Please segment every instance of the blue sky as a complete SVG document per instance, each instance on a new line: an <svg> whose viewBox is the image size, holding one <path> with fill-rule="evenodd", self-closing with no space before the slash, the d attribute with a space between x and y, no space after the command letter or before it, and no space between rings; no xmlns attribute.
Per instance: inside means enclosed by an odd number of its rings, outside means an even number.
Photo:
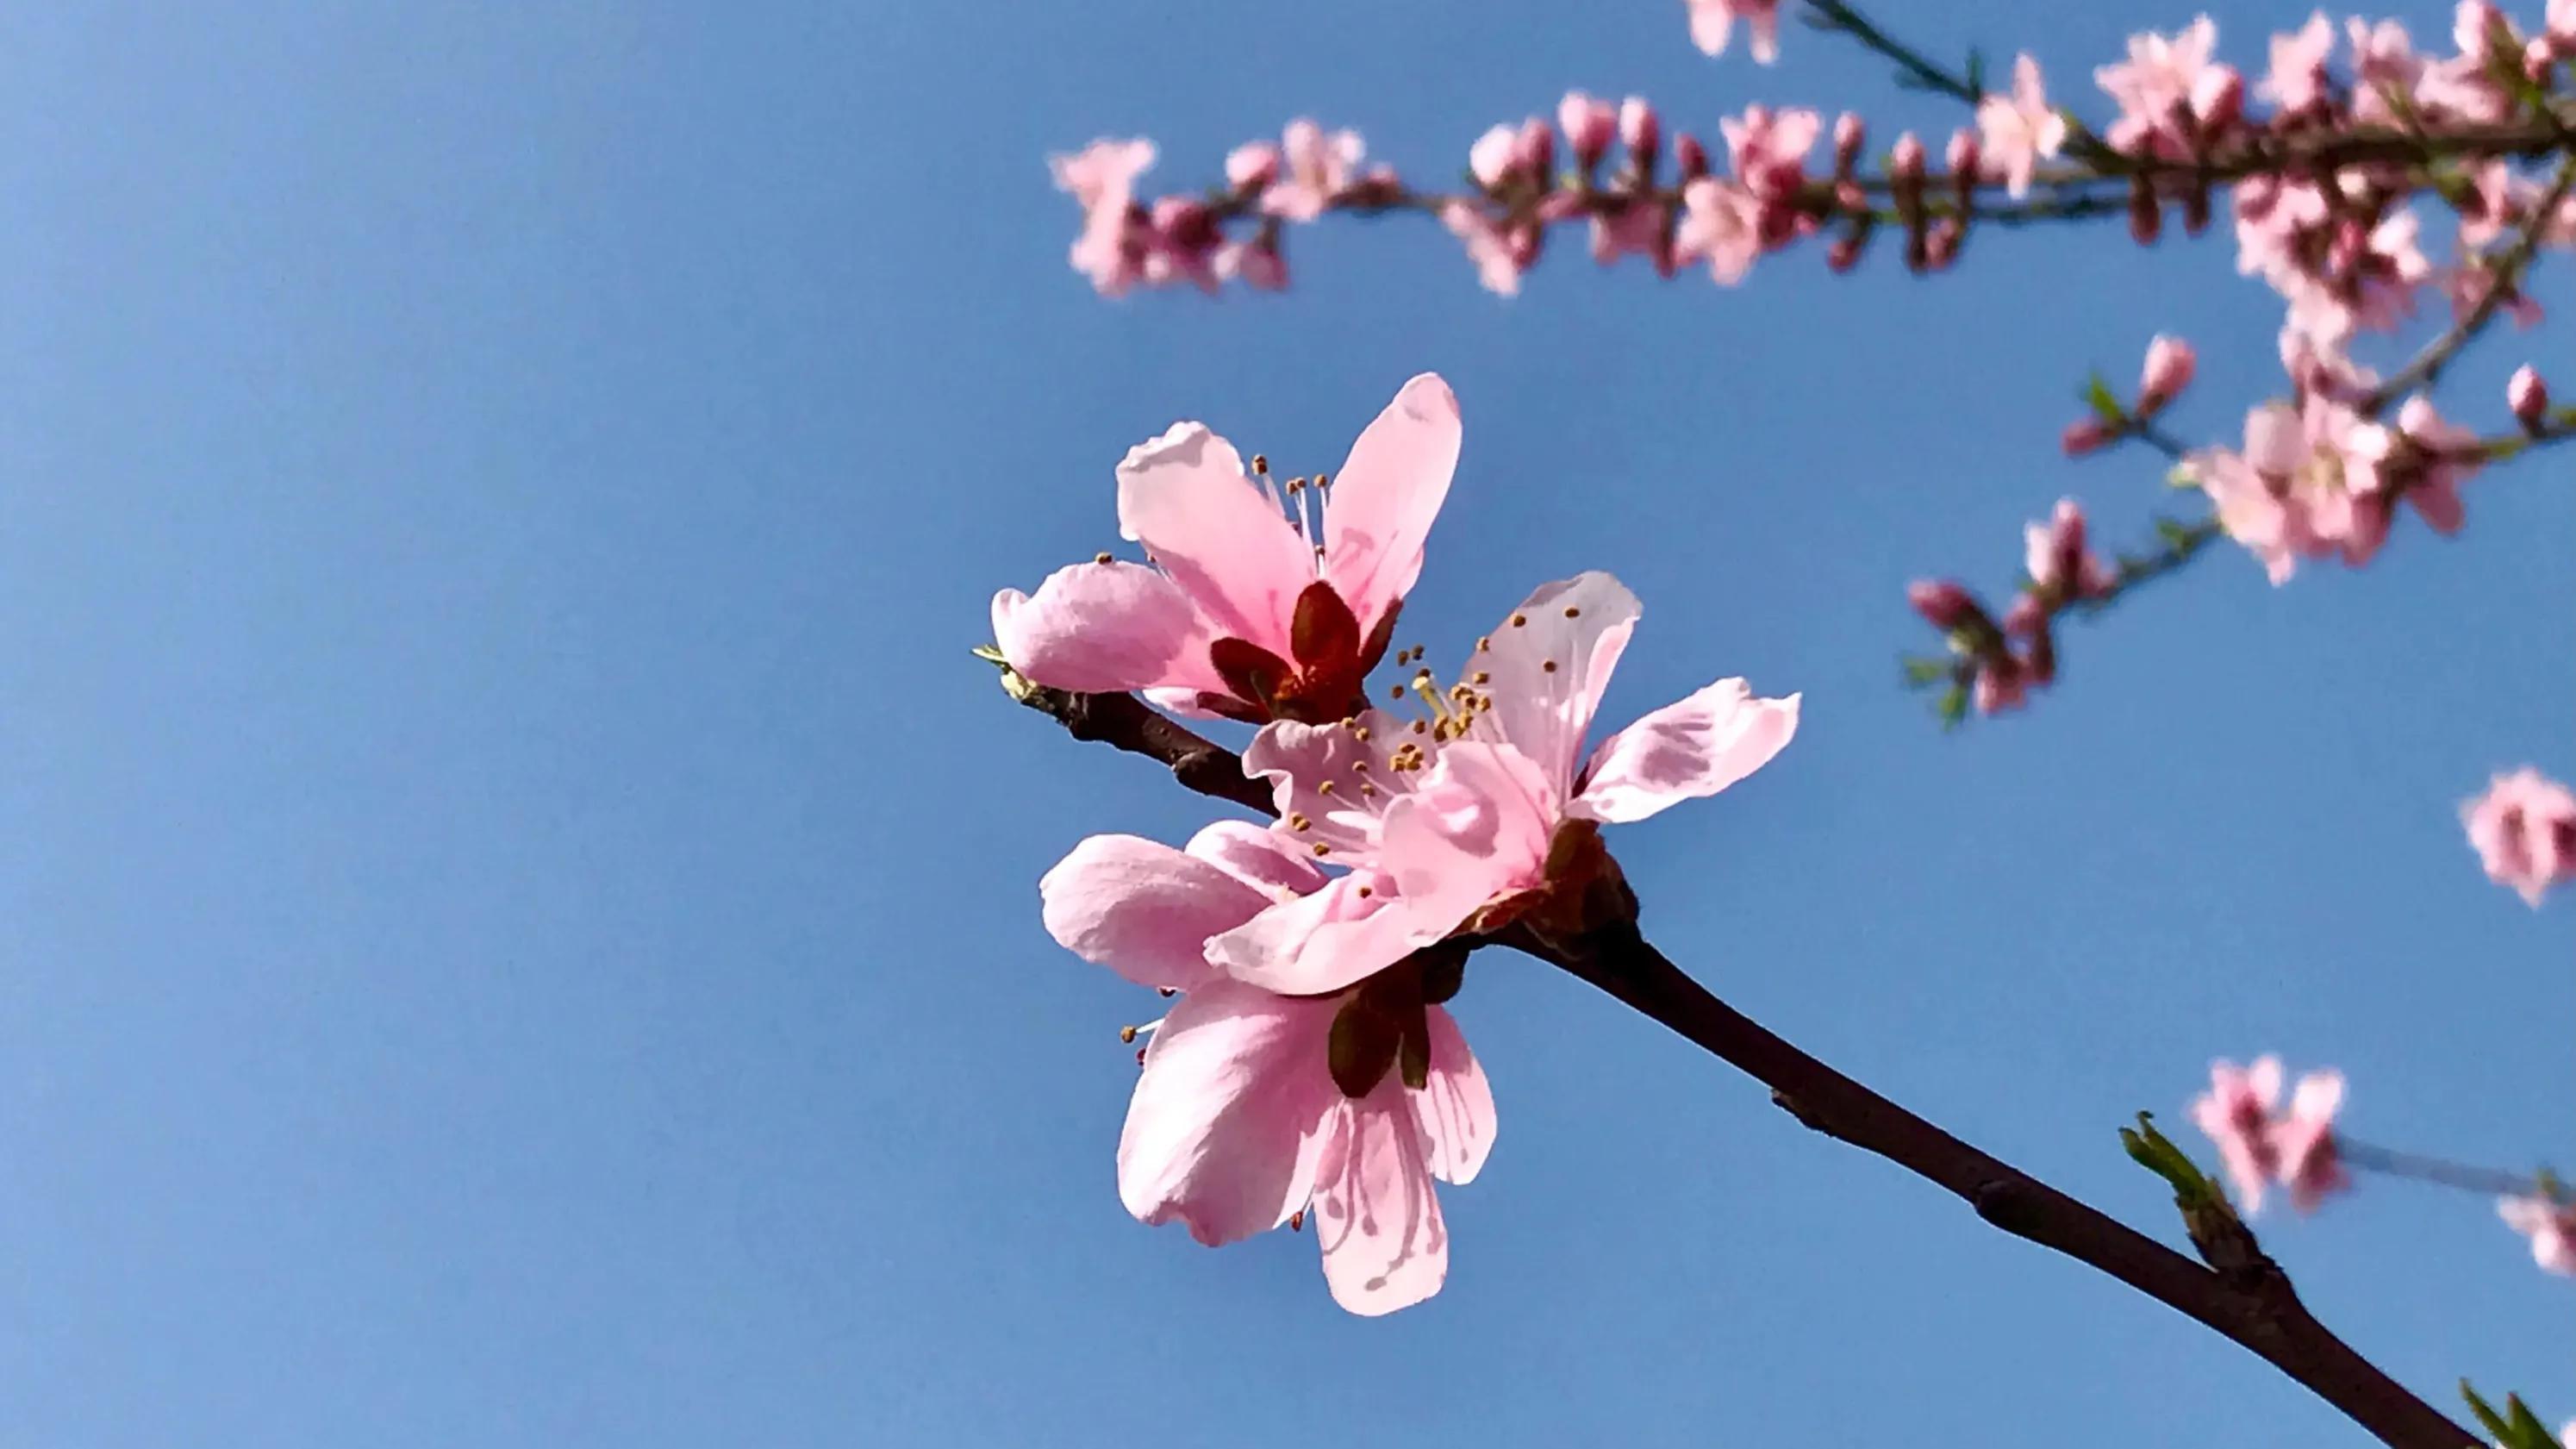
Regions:
<svg viewBox="0 0 2576 1449"><path fill-rule="evenodd" d="M1503 1129L1486 1175L1447 1197L1454 1271L1433 1304L1375 1323L1333 1309L1304 1236L1210 1252L1123 1216L1110 1157L1133 1065L1113 1030L1151 1007L1044 937L1033 882L1088 831L1185 837L1210 807L1008 705L973 658L990 592L1115 543L1109 468L1129 443L1195 416L1298 471L1330 466L1404 376L1442 370L1463 401L1466 455L1405 632L1455 649L1542 580L1608 567L1648 604L1607 712L1618 721L1726 673L1807 698L1797 743L1739 791L1616 834L1656 939L1739 1007L1946 1125L2170 1240L2170 1214L2112 1134L2139 1107L2177 1115L2213 1055L2275 1050L2349 1071L2357 1135L2497 1163L2568 1160L2569 908L2531 912L2480 877L2452 811L2494 769L2569 757L2576 498L2556 457L2475 482L2461 541L2406 531L2368 572L2313 571L2277 592L2231 551L2069 639L2065 682L2027 716L1945 737L1896 681L1908 577L2010 578L2022 522L2074 491L2117 533L2167 500L2149 458L2062 464L2052 442L2088 366L2126 380L2154 331L2194 338L2204 367L2177 425L2215 438L2273 386L2275 309L2216 238L2140 252L2108 233L1983 237L1937 282L1774 258L1740 291L1597 272L1567 248L1505 304L1424 225L1332 225L1298 239L1292 297L1094 299L1062 263L1073 220L1042 160L1099 134L1156 136L1176 185L1298 112L1357 127L1410 174L1448 175L1484 125L1548 109L1566 86L1646 94L1698 129L1752 100L1857 103L1883 127L1954 121L1839 43L1793 31L1774 70L1691 51L1678 7L1419 5L908 7L814 3L20 6L0 39L0 1099L0 1445L1728 1445L1817 1437L1988 1445L2358 1442L2358 1433L2238 1349L1794 1123L1733 1072L1532 962L1480 957L1457 1008L1497 1087ZM2263 1230L2322 1317L2445 1404L2458 1375L2575 1413L2568 1298L2478 1200L2399 1182ZM2033 46L2065 96L2153 10L1995 2L1942 10L1944 48ZM2494 428L2511 340L2457 369L2457 412ZM2218 7L2239 61L2304 5Z"/></svg>

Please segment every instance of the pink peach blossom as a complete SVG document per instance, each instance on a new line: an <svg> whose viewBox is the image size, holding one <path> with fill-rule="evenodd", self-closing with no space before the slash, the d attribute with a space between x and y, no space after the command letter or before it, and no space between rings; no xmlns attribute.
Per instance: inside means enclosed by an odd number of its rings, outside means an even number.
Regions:
<svg viewBox="0 0 2576 1449"><path fill-rule="evenodd" d="M1477 268L1480 282L1488 290L1503 296L1518 295L1523 268L1509 238L1475 204L1454 200L1444 204L1439 213L1443 226L1464 244L1469 259Z"/></svg>
<svg viewBox="0 0 2576 1449"><path fill-rule="evenodd" d="M1799 698L1757 699L1741 679L1726 679L1645 716L1583 757L1581 747L1602 692L1640 612L1634 596L1607 574L1589 573L1539 589L1476 648L1456 685L1439 691L1425 670L1416 683L1436 714L1409 722L1377 709L1329 726L1284 722L1265 727L1244 755L1246 772L1272 779L1284 831L1345 872L1320 892L1278 905L1208 943L1208 959L1231 977L1300 996L1339 990L1463 929L1489 927L1532 907L1553 884L1548 866L1564 829L1641 820L1683 800L1715 794L1756 770L1788 742L1796 726Z"/></svg>
<svg viewBox="0 0 2576 1449"><path fill-rule="evenodd" d="M1152 1030L1121 1135L1117 1160L1120 1197L1131 1214L1150 1225L1179 1220L1202 1244L1221 1245L1275 1228L1310 1210L1334 1300L1353 1313L1379 1315L1429 1298L1445 1280L1447 1240L1432 1182L1468 1183L1491 1151L1497 1119L1489 1085L1451 1015L1420 993L1287 998L1219 977L1203 958L1206 936L1236 926L1276 901L1321 889L1325 878L1302 849L1276 833L1240 821L1211 825L1181 851L1130 836L1096 836L1084 841L1040 882L1047 927L1061 945L1140 984L1187 993ZM1397 1036L1382 1074L1369 1083L1338 1081L1330 1042L1336 1017L1354 1008L1384 1012Z"/></svg>
<svg viewBox="0 0 2576 1449"><path fill-rule="evenodd" d="M2130 37L2126 61L2096 69L2096 83L2118 103L2122 112L2105 136L2118 149L2187 156L2217 130L2234 120L2241 97L2241 80L2233 68L2211 59L2216 39L2216 23L2204 15L2172 37L2146 32Z"/></svg>
<svg viewBox="0 0 2576 1449"><path fill-rule="evenodd" d="M1742 279L1762 250L1761 224L1762 202L1741 184L1703 176L1687 184L1683 191L1685 208L1675 236L1676 259L1683 263L1707 261L1712 277L1722 285L1734 285Z"/></svg>
<svg viewBox="0 0 2576 1449"><path fill-rule="evenodd" d="M2148 417L2158 413L2188 386L2196 373L2196 352L2186 340L2160 334L2152 338L2143 360L2137 410Z"/></svg>
<svg viewBox="0 0 2576 1449"><path fill-rule="evenodd" d="M2323 11L2319 11L2297 32L2277 34L2270 41L2270 59L2267 77L2258 87L2258 94L2274 104L2285 116L2322 109L2333 97L2327 67L2337 41L2333 26Z"/></svg>
<svg viewBox="0 0 2576 1449"><path fill-rule="evenodd" d="M1769 64L1777 60L1778 0L1687 0L1693 42L1703 53L1713 56L1726 52L1736 20L1745 20L1751 37L1750 50L1757 63Z"/></svg>
<svg viewBox="0 0 2576 1449"><path fill-rule="evenodd" d="M1737 117L1722 118L1720 125L1729 150L1730 167L1738 180L1759 196L1778 197L1794 192L1804 180L1806 160L1823 130L1823 120L1817 111L1795 107L1777 110L1755 103Z"/></svg>
<svg viewBox="0 0 2576 1449"><path fill-rule="evenodd" d="M2342 1074L2329 1070L2307 1073L2298 1081L2288 1113L2276 1111L2284 1076L2279 1058L2267 1054L2246 1071L2225 1060L2213 1063L2211 1090L2190 1104L2194 1121L2214 1142L2247 1216L2259 1213L2268 1185L2286 1186L2300 1212L2312 1211L2327 1195L2351 1185L2340 1159L2331 1125L2346 1091Z"/></svg>
<svg viewBox="0 0 2576 1449"><path fill-rule="evenodd" d="M2462 528L2464 517L2458 486L2480 469L2479 440L2473 432L2443 420L2427 397L2412 396L2399 408L2395 434L2405 445L2390 452L2380 471L2434 531L2447 535Z"/></svg>
<svg viewBox="0 0 2576 1449"><path fill-rule="evenodd" d="M1608 103L1579 90L1568 91L1559 103L1558 122L1579 165L1587 170L1597 165L1618 132L1617 111Z"/></svg>
<svg viewBox="0 0 2576 1449"><path fill-rule="evenodd" d="M2275 585L2292 577L2299 559L2341 553L2349 564L2367 562L2386 535L2388 502L2380 472L2395 446L2389 429L2362 420L2348 406L2313 392L2299 408L2275 401L2256 408L2247 415L2244 450L2207 449L2186 457L2182 475L2209 495L2223 530L2261 559Z"/></svg>
<svg viewBox="0 0 2576 1449"><path fill-rule="evenodd" d="M2499 1215L2508 1226L2530 1239L2534 1261L2546 1272L2561 1275L2576 1275L2576 1205L2540 1197L2507 1197L2498 1200Z"/></svg>
<svg viewBox="0 0 2576 1449"><path fill-rule="evenodd" d="M2527 429L2538 428L2549 412L2550 394L2544 381L2533 367L2526 363L2518 368L2508 380L2506 395L2509 410L2519 424Z"/></svg>
<svg viewBox="0 0 2576 1449"><path fill-rule="evenodd" d="M1120 140L1099 139L1077 154L1051 157L1050 164L1057 188L1071 194L1084 211L1084 223L1070 251L1070 262L1104 295L1121 295L1142 276L1147 244L1144 216L1134 197L1134 180L1154 164L1157 149L1149 139Z"/></svg>
<svg viewBox="0 0 2576 1449"><path fill-rule="evenodd" d="M1280 148L1284 175L1262 192L1261 210L1291 222L1312 221L1350 184L1365 151L1359 133L1348 129L1327 133L1313 120L1299 117L1285 127Z"/></svg>
<svg viewBox="0 0 2576 1449"><path fill-rule="evenodd" d="M2023 52L2015 60L2011 95L1987 94L1978 104L1976 115L1986 167L2005 178L2009 195L2018 199L2026 195L2037 159L2059 155L2068 132L2066 119L2046 101L2039 64L2033 56Z"/></svg>
<svg viewBox="0 0 2576 1449"><path fill-rule="evenodd" d="M2576 877L2576 793L2527 766L2512 773L2493 776L2488 790L2461 806L2462 822L2490 880L2515 889L2535 909L2550 888Z"/></svg>
<svg viewBox="0 0 2576 1449"><path fill-rule="evenodd" d="M1123 537L1143 543L1154 568L1103 559L1058 570L1032 597L1007 588L994 597L991 620L1000 650L1018 672L1038 684L1083 692L1143 690L1157 705L1180 712L1259 720L1277 717L1337 718L1349 712L1421 567L1426 537L1448 490L1461 439L1456 399L1442 378L1425 373L1409 381L1361 435L1330 487L1304 482L1284 501L1273 478L1249 478L1233 445L1198 422L1181 423L1131 450L1118 469L1118 511Z"/></svg>

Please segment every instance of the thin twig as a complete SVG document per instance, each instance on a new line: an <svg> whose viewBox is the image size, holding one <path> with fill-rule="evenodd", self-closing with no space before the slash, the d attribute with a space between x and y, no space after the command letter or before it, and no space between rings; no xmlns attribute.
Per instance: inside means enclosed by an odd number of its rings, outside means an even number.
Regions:
<svg viewBox="0 0 2576 1449"><path fill-rule="evenodd" d="M2562 202L2576 186L2576 155L2570 155L2560 166L2553 185L2520 229L2512 246L2491 265L2488 290L2450 329L2421 350L2406 366L2373 389L2358 407L2365 416L2377 416L2388 404L2419 387L2430 387L2445 367L2493 320L2507 297L2517 290L2522 274L2536 254L2540 239Z"/></svg>
<svg viewBox="0 0 2576 1449"><path fill-rule="evenodd" d="M1005 667L1004 687L1019 703L1056 719L1075 739L1102 743L1161 762L1181 785L1199 794L1237 804L1271 817L1277 814L1270 782L1245 776L1241 757L1158 713L1132 694L1078 693L1033 684Z"/></svg>
<svg viewBox="0 0 2576 1449"><path fill-rule="evenodd" d="M2532 1176L2392 1150L2357 1141L2337 1132L2335 1139L2337 1157L2352 1167L2384 1175L2407 1178L2484 1194L2561 1200L2567 1190L2551 1176Z"/></svg>

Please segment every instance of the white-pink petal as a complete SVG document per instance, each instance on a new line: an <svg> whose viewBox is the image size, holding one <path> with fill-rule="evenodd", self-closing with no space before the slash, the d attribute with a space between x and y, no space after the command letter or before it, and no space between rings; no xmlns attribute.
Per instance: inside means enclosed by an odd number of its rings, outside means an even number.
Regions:
<svg viewBox="0 0 2576 1449"><path fill-rule="evenodd" d="M1413 793L1389 808L1382 833L1379 863L1394 876L1408 913L1422 922L1419 945L1443 938L1493 897L1541 885L1558 801L1538 764L1511 746L1466 739L1445 746Z"/></svg>
<svg viewBox="0 0 2576 1449"><path fill-rule="evenodd" d="M1414 950L1447 934L1446 927L1416 916L1399 897L1393 877L1375 869L1361 869L1335 879L1314 894L1273 905L1234 928L1214 935L1205 941L1205 959L1214 969L1235 980L1287 995L1306 996L1339 991L1387 968Z"/></svg>
<svg viewBox="0 0 2576 1449"><path fill-rule="evenodd" d="M1225 440L1199 423L1179 423L1155 439L1132 448L1118 468L1118 512L1124 535L1144 542L1152 558L1222 632L1260 645L1285 658L1296 597L1317 577L1311 549L1264 490L1245 475L1239 453Z"/></svg>
<svg viewBox="0 0 2576 1449"><path fill-rule="evenodd" d="M1065 948L1140 985L1190 991L1215 977L1204 956L1209 938L1239 926L1273 904L1283 892L1266 891L1211 862L1160 843L1128 835L1103 834L1086 838L1040 880L1045 929Z"/></svg>
<svg viewBox="0 0 2576 1449"><path fill-rule="evenodd" d="M1118 692L1163 685L1193 688L1222 687L1205 661L1207 639L1202 621L1187 595L1157 571L1127 562L1076 564L1050 574L1033 597L1008 588L995 595L990 616L997 647L1017 672L1042 685L1081 692Z"/></svg>
<svg viewBox="0 0 2576 1449"><path fill-rule="evenodd" d="M1326 1126L1344 1100L1330 1079L1325 1044L1336 1002L1291 1000L1220 980L1189 992L1151 1039L1117 1151L1121 1200L1134 1217L1152 1225L1181 1220L1200 1243L1217 1246L1275 1228L1308 1203L1324 1154Z"/></svg>
<svg viewBox="0 0 2576 1449"><path fill-rule="evenodd" d="M1301 848L1267 827L1240 820L1226 820L1205 826L1185 847L1187 854L1215 865L1271 897L1307 894L1322 888L1328 881L1308 849Z"/></svg>
<svg viewBox="0 0 2576 1449"><path fill-rule="evenodd" d="M1610 574L1595 571L1541 587L1491 632L1489 647L1479 652L1467 669L1489 673L1494 708L1485 718L1501 737L1537 764L1556 792L1552 804L1568 796L1579 751L1612 672L1642 610L1636 598Z"/></svg>
<svg viewBox="0 0 2576 1449"><path fill-rule="evenodd" d="M1718 793L1768 762L1794 736L1801 698L1757 699L1742 678L1722 680L1642 717L1602 743L1587 766L1581 791L1566 814L1610 824L1642 820L1673 804Z"/></svg>
<svg viewBox="0 0 2576 1449"><path fill-rule="evenodd" d="M1414 376L1360 436L1331 486L1323 529L1326 552L1324 575L1358 619L1363 636L1412 588L1422 568L1425 542L1449 489L1460 449L1461 423L1455 394L1437 374Z"/></svg>
<svg viewBox="0 0 2576 1449"><path fill-rule="evenodd" d="M1313 1215L1326 1278L1335 1301L1352 1313L1374 1317L1423 1301L1437 1292L1445 1279L1447 1242L1423 1136L1397 1074L1391 1071L1365 1099L1343 1102L1334 1113L1316 1184Z"/></svg>
<svg viewBox="0 0 2576 1449"><path fill-rule="evenodd" d="M1439 1180L1463 1186L1475 1179L1492 1148L1498 1120L1491 1087L1452 1015L1440 1006L1425 1009L1429 1036L1429 1070L1425 1087L1412 1093L1413 1109L1426 1138L1429 1169Z"/></svg>

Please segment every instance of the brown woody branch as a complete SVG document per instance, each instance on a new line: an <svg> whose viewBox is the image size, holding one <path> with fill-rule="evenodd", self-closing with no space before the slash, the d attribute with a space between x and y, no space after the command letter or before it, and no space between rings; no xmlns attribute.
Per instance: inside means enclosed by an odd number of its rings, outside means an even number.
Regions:
<svg viewBox="0 0 2576 1449"><path fill-rule="evenodd" d="M2260 1356L2396 1449L2480 1449L2478 1441L2391 1379L2318 1322L2300 1302L2287 1277L2232 1215L2203 1216L2190 1224L2205 1267L1944 1131L1791 1045L1711 995L1624 922L1558 946L1521 930L1481 944L1511 944L1601 989L1771 1088L1774 1101L1809 1127L1889 1160L1961 1198L1991 1225L2087 1264L2204 1324ZM1033 685L1006 669L1004 686L1020 702L1057 720L1073 735L1158 761L1187 789L1275 815L1265 782L1245 778L1239 756L1162 716L1131 695L1081 694Z"/></svg>

